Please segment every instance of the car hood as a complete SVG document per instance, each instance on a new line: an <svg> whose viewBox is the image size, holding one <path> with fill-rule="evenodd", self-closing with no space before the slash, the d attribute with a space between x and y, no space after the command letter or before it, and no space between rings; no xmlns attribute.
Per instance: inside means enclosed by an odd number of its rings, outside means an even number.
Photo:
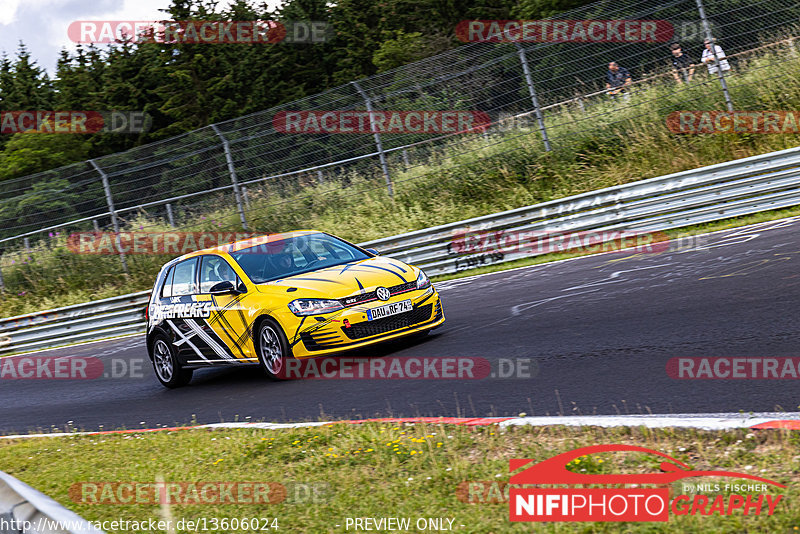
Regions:
<svg viewBox="0 0 800 534"><path fill-rule="evenodd" d="M257 285L259 292L272 293L277 289L284 291L289 288L297 288L298 292L292 292L296 297L341 298L360 293L374 290L378 287L392 287L397 285L415 281L420 270L395 259L381 256L312 271Z"/></svg>

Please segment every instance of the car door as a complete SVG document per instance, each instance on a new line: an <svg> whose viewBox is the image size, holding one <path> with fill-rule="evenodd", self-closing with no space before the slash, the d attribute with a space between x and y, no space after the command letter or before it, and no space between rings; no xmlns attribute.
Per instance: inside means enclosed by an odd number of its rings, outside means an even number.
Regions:
<svg viewBox="0 0 800 534"><path fill-rule="evenodd" d="M256 361L250 347L251 332L249 328L251 316L248 310L243 307L241 302L246 296L246 288L229 263L221 256L211 254L201 256L200 261L198 302L210 303L211 315L204 319L204 326L212 337L219 340L226 348L229 355L237 362L245 362ZM211 294L211 288L222 282L229 282L238 291L234 293Z"/></svg>
<svg viewBox="0 0 800 534"><path fill-rule="evenodd" d="M177 351L179 360L184 363L202 363L207 361L208 347L198 335L196 322L192 320L194 316L204 313L195 302L193 296L197 291L196 279L198 258L190 258L174 265L167 274L160 298L160 312L166 329L170 330L173 340L173 344Z"/></svg>

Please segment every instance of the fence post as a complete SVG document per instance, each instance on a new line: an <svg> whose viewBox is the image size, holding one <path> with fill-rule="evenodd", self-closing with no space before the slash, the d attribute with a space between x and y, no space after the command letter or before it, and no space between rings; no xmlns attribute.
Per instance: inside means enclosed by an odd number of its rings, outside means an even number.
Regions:
<svg viewBox="0 0 800 534"><path fill-rule="evenodd" d="M243 230L250 231L245 217L244 207L242 203L242 198L232 156L230 150L229 144L227 140L223 135L215 124L211 124L211 127L221 140L225 154L228 168L233 187L236 204Z"/></svg>
<svg viewBox="0 0 800 534"><path fill-rule="evenodd" d="M551 147L544 122L542 113L539 105L537 96L524 49L519 43L515 43L522 67L528 89L535 112L540 133L541 133L545 149L547 152L551 151Z"/></svg>
<svg viewBox="0 0 800 534"><path fill-rule="evenodd" d="M373 134L379 155L381 166L386 182L388 192L390 197L393 197L393 189L386 158L382 145L380 135L376 128L371 99L355 80L351 82L364 100L370 119L370 128Z"/></svg>
<svg viewBox="0 0 800 534"><path fill-rule="evenodd" d="M727 109L730 113L734 111L734 106L730 95L725 77L721 68L719 59L716 50L716 40L713 38L709 22L707 18L702 0L696 0L696 2L701 20L703 25L705 35L712 45L711 48L717 70L717 75L720 82L726 103Z"/></svg>
<svg viewBox="0 0 800 534"><path fill-rule="evenodd" d="M174 216L171 203L168 203L165 205L166 209L168 222L170 226L170 227L175 228L175 225Z"/></svg>
<svg viewBox="0 0 800 534"><path fill-rule="evenodd" d="M114 205L107 174L106 174L92 158L89 162L97 171L100 174L105 195L115 234L115 240L119 253L120 260L122 264L124 272L129 275L129 270L125 254L121 247L120 236L120 225Z"/></svg>
<svg viewBox="0 0 800 534"><path fill-rule="evenodd" d="M0 291L5 291L5 285L2 273L2 269L0 266Z"/></svg>

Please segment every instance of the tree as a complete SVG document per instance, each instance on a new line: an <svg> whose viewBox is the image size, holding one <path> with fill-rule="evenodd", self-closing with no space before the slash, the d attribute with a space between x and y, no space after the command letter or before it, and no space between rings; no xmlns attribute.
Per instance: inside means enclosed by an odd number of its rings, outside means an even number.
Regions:
<svg viewBox="0 0 800 534"><path fill-rule="evenodd" d="M87 138L83 135L55 134L18 133L11 136L0 154L0 180L23 176L50 169L87 159L89 147Z"/></svg>
<svg viewBox="0 0 800 534"><path fill-rule="evenodd" d="M6 109L23 110L46 110L51 109L53 100L53 91L51 82L45 71L33 60L24 44L20 42L16 61L13 66L13 80L11 84L11 90L4 97Z"/></svg>

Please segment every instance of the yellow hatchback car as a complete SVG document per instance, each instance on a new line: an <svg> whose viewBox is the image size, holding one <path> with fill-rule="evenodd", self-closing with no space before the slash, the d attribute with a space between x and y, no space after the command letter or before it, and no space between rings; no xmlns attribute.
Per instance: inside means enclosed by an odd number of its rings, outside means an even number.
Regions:
<svg viewBox="0 0 800 534"><path fill-rule="evenodd" d="M263 236L191 253L167 262L158 274L147 309L147 349L158 379L165 386L171 388L188 384L195 368L231 364L259 364L270 378L283 378L287 358L305 358L334 355L343 351L414 334L425 334L445 321L439 295L424 272L418 268L362 248L326 233L315 231L302 231Z"/></svg>

